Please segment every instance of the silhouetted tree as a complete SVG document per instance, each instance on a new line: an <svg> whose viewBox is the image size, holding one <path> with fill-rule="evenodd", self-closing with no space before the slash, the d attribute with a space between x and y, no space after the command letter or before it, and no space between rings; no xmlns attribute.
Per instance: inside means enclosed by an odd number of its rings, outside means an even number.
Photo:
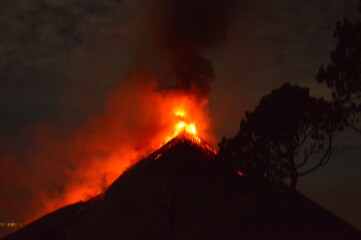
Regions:
<svg viewBox="0 0 361 240"><path fill-rule="evenodd" d="M331 54L331 61L333 62L326 67L322 64L317 75L317 82L326 84L332 91L332 95L334 104L334 108L341 117L341 127L349 127L357 132L361 135L361 24L358 20L354 23L346 19L342 22L338 22L333 36L338 40L336 47Z"/></svg>
<svg viewBox="0 0 361 240"><path fill-rule="evenodd" d="M219 157L234 169L241 172L247 176L274 182L289 178L292 189L295 190L298 177L307 174L324 165L329 161L331 155L333 134L333 124L331 120L331 105L322 99L317 99L309 95L309 89L285 84L273 91L268 95L264 96L256 108L253 112L246 112L245 119L241 121L240 130L234 138L228 139L223 139L220 145Z"/></svg>

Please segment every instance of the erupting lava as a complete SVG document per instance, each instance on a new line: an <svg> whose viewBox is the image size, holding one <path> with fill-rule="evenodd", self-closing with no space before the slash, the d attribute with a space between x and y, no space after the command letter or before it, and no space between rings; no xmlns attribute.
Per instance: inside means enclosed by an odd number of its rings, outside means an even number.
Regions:
<svg viewBox="0 0 361 240"><path fill-rule="evenodd" d="M197 128L195 123L193 122L188 122L186 116L187 118L187 116L186 112L182 109L177 109L174 113L175 117L179 120L175 125L174 128L174 132L173 136L168 138L167 140L168 140L180 134L187 134L189 137L190 135L192 139L198 142L202 141L201 140L197 135Z"/></svg>
<svg viewBox="0 0 361 240"><path fill-rule="evenodd" d="M174 137L179 135L183 135L197 142L201 142L201 140L198 136L196 121L200 124L204 123L200 118L201 112L197 112L195 108L194 103L189 99L185 97L181 97L178 104L174 108L173 114L174 128L174 133L166 138L166 141L168 141ZM192 110L195 112L187 112Z"/></svg>
<svg viewBox="0 0 361 240"><path fill-rule="evenodd" d="M174 102L170 109L173 109L171 118L169 118L170 123L173 124L173 134L169 135L165 138L166 142L167 142L176 137L186 138L192 141L197 144L203 148L208 150L215 154L217 152L204 141L201 139L205 139L209 140L210 136L206 134L209 124L208 118L205 109L206 104L207 106L207 101L205 100L201 103L190 96L179 95L175 95L171 98Z"/></svg>

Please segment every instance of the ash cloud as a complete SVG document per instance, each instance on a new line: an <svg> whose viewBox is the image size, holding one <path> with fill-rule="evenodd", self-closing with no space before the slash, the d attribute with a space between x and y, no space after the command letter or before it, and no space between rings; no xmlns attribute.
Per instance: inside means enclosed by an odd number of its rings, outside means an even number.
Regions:
<svg viewBox="0 0 361 240"><path fill-rule="evenodd" d="M161 75L167 74L162 79L161 85L169 86L170 85L178 90L202 96L208 96L211 89L211 82L215 76L211 60L204 56L204 51L218 46L226 41L227 31L229 24L229 8L232 4L233 0L227 0L223 1L215 0L175 0L171 1L161 0L159 1L154 1L157 11L153 8L147 8L146 19L145 25L152 29L150 34L155 39L155 43L158 48L154 51L160 51L160 57L165 59L165 63L161 68Z"/></svg>

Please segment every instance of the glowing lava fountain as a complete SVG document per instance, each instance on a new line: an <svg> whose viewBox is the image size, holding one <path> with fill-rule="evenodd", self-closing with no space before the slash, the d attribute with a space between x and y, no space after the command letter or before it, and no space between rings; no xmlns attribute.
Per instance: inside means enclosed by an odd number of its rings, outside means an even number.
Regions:
<svg viewBox="0 0 361 240"><path fill-rule="evenodd" d="M184 109L183 107L178 107L173 111L176 119L176 122L174 126L174 134L166 139L168 141L174 137L179 135L183 135L185 134L189 136L193 140L199 142L201 141L197 134L197 130L196 123L191 121L190 120L187 113Z"/></svg>

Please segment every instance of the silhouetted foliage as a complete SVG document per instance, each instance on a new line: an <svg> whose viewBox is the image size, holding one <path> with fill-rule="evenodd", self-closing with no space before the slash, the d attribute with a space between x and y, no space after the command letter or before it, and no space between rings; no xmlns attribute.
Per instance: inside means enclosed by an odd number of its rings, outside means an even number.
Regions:
<svg viewBox="0 0 361 240"><path fill-rule="evenodd" d="M361 24L358 20L354 23L346 19L342 22L338 22L333 36L338 40L336 47L331 53L331 61L333 62L326 67L322 64L317 75L317 82L325 84L332 90L332 95L335 109L341 117L341 127L349 127L361 134Z"/></svg>
<svg viewBox="0 0 361 240"><path fill-rule="evenodd" d="M334 124L331 120L331 107L329 103L322 99L313 98L309 94L309 89L291 85L287 83L262 98L260 102L253 112L246 112L245 119L241 121L240 129L237 135L230 139L223 139L220 145L219 158L237 171L240 171L247 176L272 182L290 179L291 187L295 190L298 177L311 172L327 163L331 155Z"/></svg>

